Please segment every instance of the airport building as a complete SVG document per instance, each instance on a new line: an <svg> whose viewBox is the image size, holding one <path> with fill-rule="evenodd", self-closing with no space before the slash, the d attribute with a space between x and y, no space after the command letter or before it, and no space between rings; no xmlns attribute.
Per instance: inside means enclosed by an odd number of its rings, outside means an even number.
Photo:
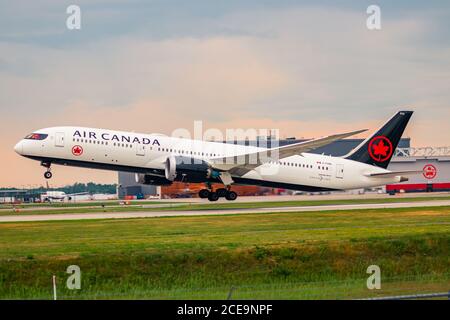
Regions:
<svg viewBox="0 0 450 320"><path fill-rule="evenodd" d="M129 197L139 199L147 198L150 196L155 196L160 194L159 187L152 185L137 184L136 180L135 175L136 174L127 172L118 172L118 179L117 194L120 199L125 199Z"/></svg>
<svg viewBox="0 0 450 320"><path fill-rule="evenodd" d="M36 191L23 189L18 189L14 190L0 190L0 203L4 203L25 202L35 202L40 201L41 193Z"/></svg>
<svg viewBox="0 0 450 320"><path fill-rule="evenodd" d="M408 171L412 170L423 171L423 173L409 176L407 182L386 186L386 191L390 193L401 192L422 192L445 191L450 191L450 147L432 148L434 147L416 148L402 148L398 147L388 169L394 171Z"/></svg>
<svg viewBox="0 0 450 320"><path fill-rule="evenodd" d="M393 185L388 185L383 189L387 192L420 192L443 191L450 191L450 147L438 148L429 147L423 148L417 148L411 147L411 140L403 137L400 141L393 158L388 168L389 170L398 171L423 170L423 174L409 176L409 181ZM169 186L164 186L160 187L136 184L135 175L131 173L120 172L118 192L120 198L146 198L150 196L167 198L184 197L196 197L199 190L204 188L204 184L186 183L176 182ZM346 154L361 143L363 139L346 139L334 142L324 147L316 149L313 153L337 156L341 156ZM258 195L277 194L286 192L286 190L254 186L242 186L234 185L233 188L239 195ZM280 146L305 141L301 139L290 138L278 141ZM249 145L261 145L260 140L254 141L232 142L235 143ZM263 144L270 147L271 142L266 140Z"/></svg>

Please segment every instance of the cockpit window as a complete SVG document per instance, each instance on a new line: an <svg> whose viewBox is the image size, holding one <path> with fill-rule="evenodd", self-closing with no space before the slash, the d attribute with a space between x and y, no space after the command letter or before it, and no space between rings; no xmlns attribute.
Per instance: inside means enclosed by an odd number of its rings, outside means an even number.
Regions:
<svg viewBox="0 0 450 320"><path fill-rule="evenodd" d="M24 138L26 139L35 140L45 140L43 139L47 138L48 134L32 133L28 135Z"/></svg>

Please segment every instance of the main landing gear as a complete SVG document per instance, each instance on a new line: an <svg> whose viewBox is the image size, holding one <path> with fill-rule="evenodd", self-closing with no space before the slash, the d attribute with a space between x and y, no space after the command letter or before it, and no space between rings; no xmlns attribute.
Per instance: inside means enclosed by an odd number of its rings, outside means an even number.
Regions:
<svg viewBox="0 0 450 320"><path fill-rule="evenodd" d="M46 162L42 162L41 165L47 168L47 170L44 174L45 179L51 179L52 177L51 167L51 163Z"/></svg>
<svg viewBox="0 0 450 320"><path fill-rule="evenodd" d="M229 188L220 188L215 191L211 190L213 189L211 188L207 189L201 189L199 192L199 197L202 198L208 198L209 201L217 201L220 197L224 197L226 199L230 201L235 201L238 196L236 192L229 190Z"/></svg>

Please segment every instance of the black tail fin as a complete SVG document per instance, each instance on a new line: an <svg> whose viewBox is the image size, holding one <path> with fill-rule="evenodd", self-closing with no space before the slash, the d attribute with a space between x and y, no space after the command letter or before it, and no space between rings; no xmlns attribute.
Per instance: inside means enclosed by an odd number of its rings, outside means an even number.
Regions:
<svg viewBox="0 0 450 320"><path fill-rule="evenodd" d="M388 168L387 167L397 146L409 120L412 115L413 111L400 111L393 116L384 126L354 149L347 155L344 158L384 168Z"/></svg>

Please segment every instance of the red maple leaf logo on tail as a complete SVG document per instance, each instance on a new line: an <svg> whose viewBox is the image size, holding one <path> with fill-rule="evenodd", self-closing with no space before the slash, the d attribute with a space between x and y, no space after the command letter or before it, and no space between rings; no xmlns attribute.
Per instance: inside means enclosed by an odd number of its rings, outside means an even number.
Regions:
<svg viewBox="0 0 450 320"><path fill-rule="evenodd" d="M389 149L389 146L386 146L383 141L384 140L379 140L381 141L377 144L379 145L374 145L373 148L374 155L378 155L381 159L381 156L385 157L386 156Z"/></svg>
<svg viewBox="0 0 450 320"><path fill-rule="evenodd" d="M383 162L388 160L392 154L393 150L392 144L391 142L387 137L383 136L377 136L372 139L369 144L369 154L372 159L378 162Z"/></svg>

